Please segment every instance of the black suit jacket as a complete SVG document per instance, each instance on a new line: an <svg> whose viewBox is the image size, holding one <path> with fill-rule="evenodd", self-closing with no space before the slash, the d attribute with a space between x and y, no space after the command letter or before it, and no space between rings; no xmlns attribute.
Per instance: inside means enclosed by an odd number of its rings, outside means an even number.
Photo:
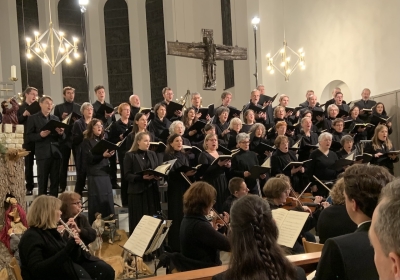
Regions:
<svg viewBox="0 0 400 280"><path fill-rule="evenodd" d="M59 151L59 141L65 139L65 132L61 136L57 133L50 133L47 137L43 138L40 136L41 128L51 120L59 121L59 118L53 115L49 114L48 119L43 115L42 112L40 112L28 117L27 126L27 130L26 135L28 142L35 142L35 152L36 160L48 159L54 157L54 158L61 157L61 153Z"/></svg>
<svg viewBox="0 0 400 280"><path fill-rule="evenodd" d="M139 194L144 192L148 188L150 184L156 183L156 180L144 180L142 175L137 175L136 173L147 169L145 167L143 164L143 161L141 160L139 155L135 152L126 152L124 160L124 177L128 182L128 194ZM151 151L147 151L147 156L150 161L151 165L151 169L155 169L156 167L160 165L158 158L155 152Z"/></svg>
<svg viewBox="0 0 400 280"><path fill-rule="evenodd" d="M93 105L94 112L93 117L94 118L100 119L103 123L105 127L109 126L111 123L116 121L115 114L112 115L112 117L107 119L105 116L104 112L98 112L99 108L103 104L96 100L92 105ZM105 104L109 107L113 108L113 106L109 103L105 102Z"/></svg>
<svg viewBox="0 0 400 280"><path fill-rule="evenodd" d="M379 279L379 277L374 262L374 251L370 243L368 236L368 232L371 222L368 222L363 224L353 233L328 239L325 243L322 252L321 258L318 265L315 280L346 279L351 280L355 279L372 280Z"/></svg>
<svg viewBox="0 0 400 280"><path fill-rule="evenodd" d="M71 114L73 112L78 114L81 115L80 109L80 105L76 103L72 102L72 106L68 106L67 102L65 102L55 106L54 111L54 115L58 117L61 121L63 120L62 116L64 112L65 113ZM67 145L70 149L72 146L72 130L73 126L71 124L65 131L66 137L62 144Z"/></svg>

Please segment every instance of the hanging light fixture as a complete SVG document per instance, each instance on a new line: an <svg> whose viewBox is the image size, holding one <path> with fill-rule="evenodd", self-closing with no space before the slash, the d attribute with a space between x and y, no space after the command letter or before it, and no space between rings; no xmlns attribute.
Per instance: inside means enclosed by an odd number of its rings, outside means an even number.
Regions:
<svg viewBox="0 0 400 280"><path fill-rule="evenodd" d="M33 57L32 53L41 59L44 63L50 67L53 74L55 74L55 68L60 65L65 59L66 63L71 63L70 55L72 52L75 59L79 57L78 49L77 45L78 39L73 36L73 44L65 38L65 34L63 32L55 30L53 27L51 12L50 0L49 1L49 9L50 15L49 28L42 34L36 31L34 33L34 40L28 37L26 39L26 55L29 60Z"/></svg>
<svg viewBox="0 0 400 280"><path fill-rule="evenodd" d="M269 52L266 56L268 63L266 70L270 72L270 74L274 74L276 69L280 73L285 77L285 81L289 81L290 76L299 66L303 71L306 67L305 62L305 53L302 47L298 52L295 51L288 46L285 35L285 20L283 15L284 22L284 36L283 47L276 52L272 57ZM284 15L284 3L283 1L283 13ZM295 60L290 57L294 56ZM279 66L276 65L279 64Z"/></svg>

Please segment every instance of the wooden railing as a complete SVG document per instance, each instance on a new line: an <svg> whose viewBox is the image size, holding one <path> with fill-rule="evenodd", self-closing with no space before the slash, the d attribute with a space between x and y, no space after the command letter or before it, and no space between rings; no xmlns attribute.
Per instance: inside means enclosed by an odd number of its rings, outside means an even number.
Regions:
<svg viewBox="0 0 400 280"><path fill-rule="evenodd" d="M220 273L224 271L228 268L228 265L224 265L220 266L190 271L171 274L160 276L152 277L146 279L161 280L210 280L215 275ZM321 255L321 252L316 252L314 253L310 253L295 255L286 256L294 265L302 267L306 272L306 273L310 273L311 271L315 270Z"/></svg>

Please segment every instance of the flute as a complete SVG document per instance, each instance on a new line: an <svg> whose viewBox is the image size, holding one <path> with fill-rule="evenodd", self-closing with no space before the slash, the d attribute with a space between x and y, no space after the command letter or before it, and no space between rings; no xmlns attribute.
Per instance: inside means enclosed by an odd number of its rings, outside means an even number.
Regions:
<svg viewBox="0 0 400 280"><path fill-rule="evenodd" d="M59 220L71 237L74 237L75 235L74 233L62 219L60 217L60 220ZM89 252L89 250L83 242L82 239L78 245L85 251Z"/></svg>
<svg viewBox="0 0 400 280"><path fill-rule="evenodd" d="M72 218L75 220L79 214L84 210L82 209Z"/></svg>

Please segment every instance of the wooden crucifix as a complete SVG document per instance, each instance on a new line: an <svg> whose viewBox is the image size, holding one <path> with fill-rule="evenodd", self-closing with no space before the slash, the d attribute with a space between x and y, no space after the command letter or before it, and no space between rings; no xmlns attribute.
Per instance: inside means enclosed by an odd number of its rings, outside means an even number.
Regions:
<svg viewBox="0 0 400 280"><path fill-rule="evenodd" d="M167 54L177 56L201 59L203 68L203 90L216 90L216 60L247 60L247 48L229 46L217 44L214 44L213 34L213 30L209 29L202 29L203 35L203 43L197 43L174 42L168 41L167 44Z"/></svg>

